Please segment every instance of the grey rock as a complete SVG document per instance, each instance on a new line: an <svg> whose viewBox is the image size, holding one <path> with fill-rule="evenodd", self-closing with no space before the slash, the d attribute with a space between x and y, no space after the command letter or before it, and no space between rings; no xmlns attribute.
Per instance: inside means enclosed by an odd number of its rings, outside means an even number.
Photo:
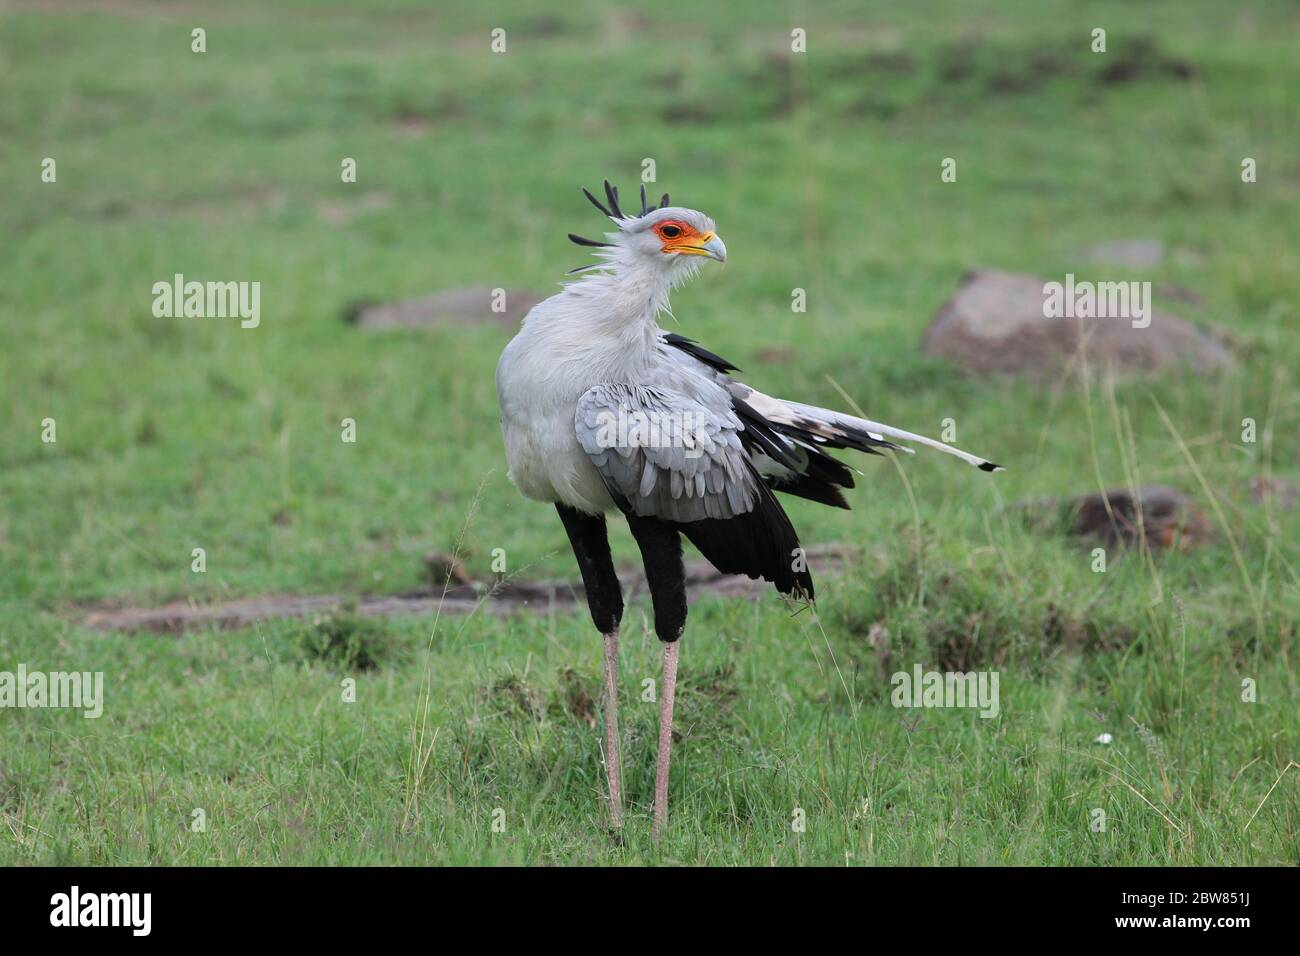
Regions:
<svg viewBox="0 0 1300 956"><path fill-rule="evenodd" d="M978 270L968 273L951 299L943 305L923 337L922 352L950 360L970 372L1017 374L1042 379L1058 377L1082 356L1093 367L1109 365L1120 371L1153 370L1184 363L1202 371L1232 367L1235 361L1223 342L1198 327L1171 314L1152 308L1149 327L1135 328L1130 320L1119 318L1045 318L1043 313L1045 280L1034 276L991 270Z"/></svg>

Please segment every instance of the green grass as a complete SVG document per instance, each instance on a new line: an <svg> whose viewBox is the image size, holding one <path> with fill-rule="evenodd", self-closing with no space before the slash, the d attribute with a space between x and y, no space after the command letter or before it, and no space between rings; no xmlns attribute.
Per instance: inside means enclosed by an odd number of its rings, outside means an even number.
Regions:
<svg viewBox="0 0 1300 956"><path fill-rule="evenodd" d="M738 863L1295 864L1300 861L1300 719L1295 671L1300 592L1296 513L1251 502L1252 478L1300 479L1298 299L1300 12L1286 3L959 3L716 6L670 2L636 15L582 0L545 13L521 2L433 10L412 2L221 4L208 12L125 0L99 12L16 1L0 12L0 229L7 238L0 274L0 669L103 670L108 701L98 721L57 710L0 710L0 863ZM506 480L491 371L506 337L495 327L371 335L340 321L349 304L468 284L547 290L585 255L563 236L599 227L576 188L608 176L630 193L645 157L656 159L659 190L716 218L731 258L674 297L679 329L737 362L764 391L839 405L838 385L874 417L931 434L954 416L960 444L1010 466L994 478L934 456L866 461L850 514L789 502L806 545L851 541L864 551L850 575L820 578L817 615L765 600L698 602L684 638L671 834L655 849L647 834L656 710L640 693L660 667L641 601L625 615L623 673L629 832L611 842L600 812L599 640L580 612L358 622L350 616L175 637L103 635L80 626L78 606L288 593L396 593L425 584L424 553L458 549L474 576L487 579L496 547L521 577L573 577L566 539L551 509L521 500ZM1167 263L1137 278L1190 287L1206 304L1173 309L1231 334L1242 363L1232 374L1037 384L969 379L916 351L926 323L969 267L997 267L1060 277L1091 241L1157 237L1171 248ZM1154 481L1195 493L1216 521L1217 541L1188 553L1111 555L1107 573L1093 574L1088 546L1024 528L1004 508L1016 499ZM889 674L916 664L1000 671L1001 714L891 708ZM150 286L173 275L262 282L262 324L153 318ZM808 30L808 55L786 55L793 26ZM488 30L507 29L508 53L488 53ZM1087 52L1093 27L1108 29L1106 56ZM208 53L189 52L192 27L208 29ZM1240 182L1241 157L1258 160L1259 182ZM58 183L38 182L43 157L57 159ZM615 530L615 556L632 561L631 536ZM358 183L338 181L346 156L358 159ZM957 158L958 183L940 183L939 164ZM789 311L792 288L807 289L808 312ZM357 444L339 441L343 417L357 420ZM1241 441L1242 418L1259 422L1259 442ZM207 550L207 573L190 572L192 548ZM57 420L57 444L39 441L45 417ZM1258 702L1241 702L1242 679L1257 681Z"/></svg>

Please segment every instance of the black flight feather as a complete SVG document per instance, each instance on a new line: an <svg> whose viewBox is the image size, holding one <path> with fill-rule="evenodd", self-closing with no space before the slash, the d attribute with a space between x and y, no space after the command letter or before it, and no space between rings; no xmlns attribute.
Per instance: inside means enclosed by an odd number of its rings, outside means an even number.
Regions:
<svg viewBox="0 0 1300 956"><path fill-rule="evenodd" d="M699 345L695 341L677 333L667 333L664 337L664 342L681 350L691 355L700 361L724 373L732 371L741 371L738 367L715 353Z"/></svg>
<svg viewBox="0 0 1300 956"><path fill-rule="evenodd" d="M779 435L769 422L742 400L733 398L733 409L746 427L741 434L742 441L748 439L758 445L767 456L779 464L794 472L801 471L800 463L786 444L784 438Z"/></svg>
<svg viewBox="0 0 1300 956"><path fill-rule="evenodd" d="M762 578L774 584L779 592L810 600L815 596L813 582L804 562L798 562L802 570L795 571L799 539L785 512L766 484L758 479L758 497L751 512L724 519L709 518L677 524L678 528L716 569L725 574L744 574L752 578ZM757 479L753 466L747 464L751 474Z"/></svg>

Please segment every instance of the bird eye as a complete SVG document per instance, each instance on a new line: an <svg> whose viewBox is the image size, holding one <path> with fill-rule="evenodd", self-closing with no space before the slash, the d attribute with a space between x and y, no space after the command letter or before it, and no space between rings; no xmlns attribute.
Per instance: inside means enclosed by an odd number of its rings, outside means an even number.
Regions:
<svg viewBox="0 0 1300 956"><path fill-rule="evenodd" d="M679 237L683 231L679 226L668 224L661 227L661 235L665 238L671 239Z"/></svg>

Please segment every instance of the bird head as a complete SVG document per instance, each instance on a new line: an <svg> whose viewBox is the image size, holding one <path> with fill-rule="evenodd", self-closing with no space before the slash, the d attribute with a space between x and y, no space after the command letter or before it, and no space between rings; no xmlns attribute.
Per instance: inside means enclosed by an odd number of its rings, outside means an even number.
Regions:
<svg viewBox="0 0 1300 956"><path fill-rule="evenodd" d="M623 245L647 257L670 263L688 261L677 257L700 256L720 262L726 261L726 247L718 236L713 220L699 211L683 207L665 207L651 211L640 217L624 221L619 227L624 237Z"/></svg>
<svg viewBox="0 0 1300 956"><path fill-rule="evenodd" d="M620 207L617 188L604 182L607 204L603 204L584 188L583 192L596 207L614 222L618 232L606 234L606 241L591 240L569 233L569 238L576 244L612 250L602 256L607 260L631 261L639 266L656 268L672 275L693 273L701 262L709 260L726 262L726 248L711 217L693 209L669 205L669 197L665 193L659 206L647 205L645 186L641 186L641 210L639 215L624 213ZM607 265L603 262L589 264L570 271L574 273Z"/></svg>

